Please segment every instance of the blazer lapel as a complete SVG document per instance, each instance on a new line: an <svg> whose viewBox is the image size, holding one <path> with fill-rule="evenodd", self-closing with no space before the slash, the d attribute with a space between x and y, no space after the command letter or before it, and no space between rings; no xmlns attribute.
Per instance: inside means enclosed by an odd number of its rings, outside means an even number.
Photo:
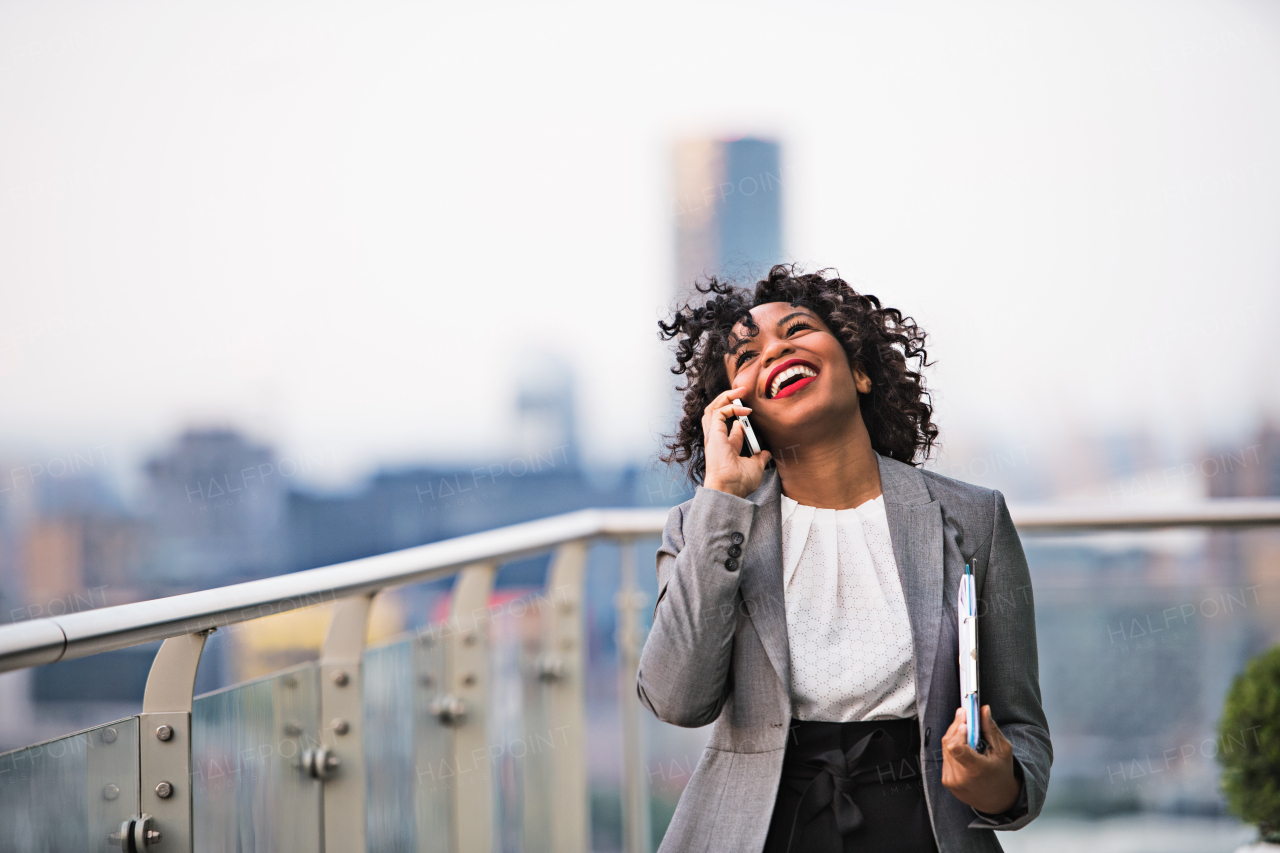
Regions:
<svg viewBox="0 0 1280 853"><path fill-rule="evenodd" d="M780 480L776 468L765 471L761 486L747 498L758 507L746 553L740 582L744 606L789 698L791 689L790 665L784 593L781 524Z"/></svg>
<svg viewBox="0 0 1280 853"><path fill-rule="evenodd" d="M879 456L881 484L897 568L907 607L913 638L916 672L917 712L923 720L937 653L943 603L943 527L940 505L928 493L923 476L918 469L887 457Z"/></svg>
<svg viewBox="0 0 1280 853"><path fill-rule="evenodd" d="M943 602L943 527L939 503L930 497L919 469L879 455L881 485L898 572L908 610L916 664L917 712L923 720L938 648L939 627ZM766 470L761 486L748 499L758 507L744 561L741 585L745 608L789 698L791 690L790 658L786 619L781 524L780 479L775 469Z"/></svg>

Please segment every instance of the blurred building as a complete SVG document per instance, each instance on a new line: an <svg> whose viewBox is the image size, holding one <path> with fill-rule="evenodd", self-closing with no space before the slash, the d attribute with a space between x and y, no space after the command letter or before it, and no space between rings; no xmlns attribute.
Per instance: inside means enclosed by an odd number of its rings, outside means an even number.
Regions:
<svg viewBox="0 0 1280 853"><path fill-rule="evenodd" d="M357 493L330 495L299 491L288 494L289 569L304 569L377 554L584 508L637 505L640 490L638 470L626 469L608 478L574 464L570 448L558 447L539 452L495 457L491 462L464 466L430 466L378 473Z"/></svg>
<svg viewBox="0 0 1280 853"><path fill-rule="evenodd" d="M47 474L30 478L22 490L21 512L13 512L6 527L11 544L5 560L14 570L7 584L10 590L1 622L19 622L76 613L147 597L147 590L139 588L139 567L144 564L151 539L146 525L131 513L100 471L80 471L58 475ZM131 648L44 667L4 674L0 690L0 744L27 742L131 713L135 703L140 701L155 645Z"/></svg>
<svg viewBox="0 0 1280 853"><path fill-rule="evenodd" d="M181 435L173 448L145 463L150 490L150 520L156 534L155 559L149 582L155 586L182 589L206 588L279 573L285 564L284 519L288 478L297 474L300 463L276 459L270 448L250 442L238 432L228 429L191 430Z"/></svg>
<svg viewBox="0 0 1280 853"><path fill-rule="evenodd" d="M1208 493L1214 497L1257 497L1280 496L1280 424L1266 423L1251 440L1242 442L1237 447L1223 448L1214 455L1205 457L1196 467L1195 473L1208 478Z"/></svg>
<svg viewBox="0 0 1280 853"><path fill-rule="evenodd" d="M770 266L782 260L782 205L783 185L778 142L752 138L730 140L698 139L679 142L675 148L676 274L678 299L691 292L694 280L713 275L744 281L756 281Z"/></svg>
<svg viewBox="0 0 1280 853"><path fill-rule="evenodd" d="M10 612L8 622L51 616L134 600L139 597L138 571L149 545L149 531L126 507L104 478L96 473L33 483L33 505L16 531L19 594L24 607Z"/></svg>
<svg viewBox="0 0 1280 853"><path fill-rule="evenodd" d="M306 661L318 659L320 649L329 629L333 613L333 604L326 603L306 606L231 626L226 631L228 682L244 681L264 676ZM406 629L405 607L399 590L383 592L375 600L369 616L367 639L371 645L376 645Z"/></svg>
<svg viewBox="0 0 1280 853"><path fill-rule="evenodd" d="M567 465L577 465L576 452L578 445L576 428L574 382L571 368L562 359L549 353L537 353L523 360L518 368L517 379L516 445L519 454L530 458L560 454Z"/></svg>
<svg viewBox="0 0 1280 853"><path fill-rule="evenodd" d="M377 473L361 490L346 494L321 494L298 490L288 493L289 568L304 569L367 556L590 507L634 506L642 499L639 470L627 469L610 473L587 469L581 464L576 427L574 381L570 367L549 353L534 353L517 368L513 450L473 464L437 464Z"/></svg>

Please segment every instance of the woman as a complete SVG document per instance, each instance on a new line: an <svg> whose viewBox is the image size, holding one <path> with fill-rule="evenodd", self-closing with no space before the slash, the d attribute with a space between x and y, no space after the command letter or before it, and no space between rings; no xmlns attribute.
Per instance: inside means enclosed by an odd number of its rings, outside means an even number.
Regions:
<svg viewBox="0 0 1280 853"><path fill-rule="evenodd" d="M929 454L937 433L922 375L908 364L927 365L923 331L909 318L831 276L776 266L751 293L711 280L705 304L680 310L661 330L678 344L676 374L686 374L683 416L666 460L683 464L699 486L693 499L672 509L656 559L660 593L637 677L640 699L661 720L689 728L714 723L709 742L671 821L660 851L912 851L999 851L992 829L1017 830L1039 815L1053 755L1040 698L1034 617L1027 563L1001 494L913 467ZM966 562L975 572L979 601L981 752L970 748L959 694L956 598ZM743 457L744 430L738 415L749 415L763 452Z"/></svg>

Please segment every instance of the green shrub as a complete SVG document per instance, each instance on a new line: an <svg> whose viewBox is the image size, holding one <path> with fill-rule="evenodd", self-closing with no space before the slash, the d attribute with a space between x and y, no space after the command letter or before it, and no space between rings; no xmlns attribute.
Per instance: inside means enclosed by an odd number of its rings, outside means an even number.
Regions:
<svg viewBox="0 0 1280 853"><path fill-rule="evenodd" d="M1217 756L1223 768L1221 784L1229 810L1247 823L1256 824L1265 840L1280 840L1280 645L1251 659L1242 673L1237 676L1228 692L1219 726L1219 749Z"/></svg>

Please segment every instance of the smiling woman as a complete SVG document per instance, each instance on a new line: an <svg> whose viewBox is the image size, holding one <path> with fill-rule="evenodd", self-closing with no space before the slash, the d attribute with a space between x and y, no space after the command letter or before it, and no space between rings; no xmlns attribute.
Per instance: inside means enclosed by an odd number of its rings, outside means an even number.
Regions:
<svg viewBox="0 0 1280 853"><path fill-rule="evenodd" d="M677 340L675 373L687 375L683 416L667 456L701 484L692 499L672 509L657 556L659 597L636 679L640 700L662 720L682 727L714 724L708 748L688 784L663 841L662 851L814 851L995 853L1001 849L991 830L1017 830L1039 815L1053 755L1040 698L1034 615L1027 563L1001 494L919 469L938 435L921 371L927 364L924 333L913 320L833 276L778 266L750 292L714 280L699 290L708 297L660 326L665 337ZM1021 594L1028 605L978 620L983 705L979 720L969 720L960 706L956 590L971 570L980 600ZM749 415L763 449L745 457L743 417ZM981 727L978 749L969 746L969 725Z"/></svg>
<svg viewBox="0 0 1280 853"><path fill-rule="evenodd" d="M800 310L769 310L765 318L771 333L800 337L818 325L837 340L851 364L857 364L872 384L861 410L874 450L888 457L912 464L919 457L927 458L938 433L921 369L928 365L924 330L898 309L884 308L875 296L858 294L840 278L819 273L805 274L779 264L751 293L714 279L697 289L712 296L703 305L683 307L669 323L659 322L663 337L677 340L675 374L686 376L683 416L663 461L685 465L696 482L701 482L706 470L702 427L705 408L717 394L729 388L731 372L736 376L757 354L756 337L762 332L752 308L774 305ZM780 389L769 389L771 398ZM743 398L749 405L754 396Z"/></svg>

